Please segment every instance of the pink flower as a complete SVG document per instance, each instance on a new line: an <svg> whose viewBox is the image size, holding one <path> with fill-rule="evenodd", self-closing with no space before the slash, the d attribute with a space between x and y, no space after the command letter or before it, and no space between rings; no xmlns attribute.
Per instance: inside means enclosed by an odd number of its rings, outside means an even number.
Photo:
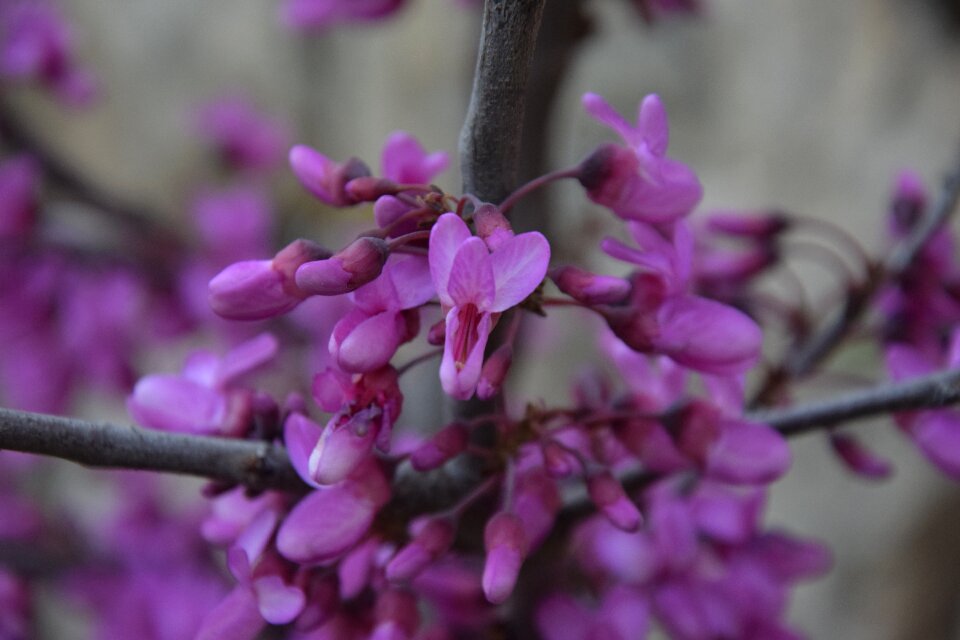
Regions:
<svg viewBox="0 0 960 640"><path fill-rule="evenodd" d="M342 23L372 21L386 17L402 8L406 0L285 0L281 10L283 22L290 28L301 30L319 30Z"/></svg>
<svg viewBox="0 0 960 640"><path fill-rule="evenodd" d="M196 115L196 127L199 134L208 140L225 163L236 169L254 171L263 171L277 168L288 145L286 130L283 126L263 115L249 99L242 95L226 95L218 98L204 105Z"/></svg>
<svg viewBox="0 0 960 640"><path fill-rule="evenodd" d="M415 137L405 131L395 131L389 135L384 145L381 157L381 171L383 176L388 179L401 184L429 184L436 175L444 171L449 163L449 157L446 152L440 151L428 154Z"/></svg>
<svg viewBox="0 0 960 640"><path fill-rule="evenodd" d="M330 205L340 207L350 206L357 203L346 190L347 183L356 178L370 176L370 171L362 161L352 158L343 163L337 163L315 150L304 145L296 145L289 152L289 162L293 171L302 184L317 198Z"/></svg>
<svg viewBox="0 0 960 640"><path fill-rule="evenodd" d="M619 216L625 219L657 223L674 221L688 214L702 198L702 188L696 175L689 167L666 156L669 134L667 117L661 99L655 94L648 95L639 106L636 125L629 123L598 94L587 93L581 98L584 108L594 119L616 131L628 146L624 147L610 144L603 145L582 163L580 179L591 200L611 209Z"/></svg>
<svg viewBox="0 0 960 640"><path fill-rule="evenodd" d="M231 435L245 427L252 408L251 392L235 385L237 379L270 361L275 356L278 346L276 338L270 334L261 335L234 348L221 359L206 350L191 354L180 375L149 375L139 380L127 402L128 411L135 420L145 426L156 429L192 433Z"/></svg>
<svg viewBox="0 0 960 640"><path fill-rule="evenodd" d="M413 338L419 327L419 317L416 309L434 297L428 262L424 257L398 254L388 258L381 276L350 294L356 306L335 325L329 340L330 355L343 371L358 373L376 370L387 364L401 344Z"/></svg>
<svg viewBox="0 0 960 640"><path fill-rule="evenodd" d="M545 276L550 256L549 244L542 234L535 232L524 233L507 239L491 253L482 239L472 236L468 227L457 215L450 213L440 216L431 233L429 247L429 260L432 279L443 307L447 311L444 353L440 371L441 382L445 393L459 399L468 399L473 395L480 378L484 352L489 335L500 313L521 302L536 289Z"/></svg>

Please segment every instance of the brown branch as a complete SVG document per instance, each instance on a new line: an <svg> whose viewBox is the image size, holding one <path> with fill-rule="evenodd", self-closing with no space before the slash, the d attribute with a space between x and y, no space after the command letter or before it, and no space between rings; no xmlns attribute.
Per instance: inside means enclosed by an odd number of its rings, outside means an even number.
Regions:
<svg viewBox="0 0 960 640"><path fill-rule="evenodd" d="M937 200L911 232L888 256L881 266L872 270L865 284L852 290L839 307L824 323L805 340L789 350L782 362L768 372L749 406L756 406L772 403L783 386L791 380L809 375L844 339L869 306L878 290L887 282L895 281L903 276L929 238L949 217L955 210L960 196L960 153L952 169L947 175Z"/></svg>
<svg viewBox="0 0 960 640"><path fill-rule="evenodd" d="M32 413L0 408L0 448L57 457L91 467L136 469L192 475L249 487L254 490L271 489L302 491L307 487L296 473L283 449L266 443L170 433L126 426Z"/></svg>

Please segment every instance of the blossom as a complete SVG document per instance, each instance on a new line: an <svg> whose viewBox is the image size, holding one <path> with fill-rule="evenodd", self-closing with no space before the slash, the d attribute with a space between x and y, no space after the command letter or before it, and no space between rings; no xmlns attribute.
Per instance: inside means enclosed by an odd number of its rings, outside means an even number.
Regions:
<svg viewBox="0 0 960 640"><path fill-rule="evenodd" d="M616 131L626 143L626 147L611 144L603 145L581 164L580 181L592 201L612 209L620 218L655 223L672 222L688 214L702 198L702 188L694 172L687 166L666 156L669 137L667 116L659 96L651 93L639 105L636 125L629 123L599 95L587 92L582 99L583 107L594 119Z"/></svg>
<svg viewBox="0 0 960 640"><path fill-rule="evenodd" d="M316 150L304 145L296 145L289 151L289 162L292 170L303 185L316 197L327 204L339 207L351 206L357 202L346 190L347 183L356 178L370 176L370 171L362 161L352 158L343 163L337 163Z"/></svg>
<svg viewBox="0 0 960 640"><path fill-rule="evenodd" d="M549 244L541 233L530 232L513 236L491 252L480 238L471 235L469 228L456 214L441 215L431 232L429 246L429 261L432 280L446 314L444 353L440 371L441 382L445 393L459 399L467 399L473 395L479 381L484 352L489 335L500 313L518 304L533 292L545 276L550 256Z"/></svg>
<svg viewBox="0 0 960 640"><path fill-rule="evenodd" d="M242 95L225 95L209 102L201 107L196 116L196 127L199 134L210 142L225 163L235 169L251 171L263 171L276 168L281 162L288 143L286 130L282 125L262 114L248 98Z"/></svg>
<svg viewBox="0 0 960 640"><path fill-rule="evenodd" d="M149 375L139 380L127 402L128 411L135 420L147 427L163 430L204 434L236 434L246 427L252 406L251 392L235 384L240 377L267 363L275 356L278 346L276 338L266 333L236 347L220 359L209 351L197 351L189 357L180 375L161 374Z"/></svg>
<svg viewBox="0 0 960 640"><path fill-rule="evenodd" d="M401 184L429 184L436 175L444 171L449 163L449 157L447 153L442 151L427 153L417 139L412 135L404 131L395 131L389 135L383 146L381 157L381 173L385 178Z"/></svg>
<svg viewBox="0 0 960 640"><path fill-rule="evenodd" d="M288 27L300 30L318 30L330 27L341 23L373 21L386 17L402 8L406 0L285 0L281 10L282 20Z"/></svg>
<svg viewBox="0 0 960 640"><path fill-rule="evenodd" d="M356 307L340 319L333 329L329 341L330 355L342 370L356 373L376 370L388 363L400 345L416 335L419 324L418 308L434 296L428 262L424 257L409 255L392 255L388 259L380 276L349 294Z"/></svg>

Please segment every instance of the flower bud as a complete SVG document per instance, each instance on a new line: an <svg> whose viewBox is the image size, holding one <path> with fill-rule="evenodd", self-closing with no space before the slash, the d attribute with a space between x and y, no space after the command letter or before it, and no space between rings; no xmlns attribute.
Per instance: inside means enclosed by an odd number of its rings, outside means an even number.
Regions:
<svg viewBox="0 0 960 640"><path fill-rule="evenodd" d="M783 213L775 211L751 215L734 212L720 212L711 214L707 219L706 225L709 230L713 232L731 236L763 240L771 238L786 230L790 225L790 221Z"/></svg>
<svg viewBox="0 0 960 640"><path fill-rule="evenodd" d="M295 277L296 285L301 289L311 294L322 295L340 295L354 290L378 277L389 254L387 244L381 239L365 236L358 239L328 259L305 263L297 269Z"/></svg>
<svg viewBox="0 0 960 640"><path fill-rule="evenodd" d="M413 468L419 471L427 471L437 468L466 449L468 442L468 431L463 425L455 423L445 427L437 433L429 440L414 451L410 458Z"/></svg>
<svg viewBox="0 0 960 640"><path fill-rule="evenodd" d="M622 278L610 276L597 275L573 266L566 266L553 270L551 278L562 292L587 305L606 304L617 304L626 299L631 290L630 282Z"/></svg>
<svg viewBox="0 0 960 640"><path fill-rule="evenodd" d="M445 343L446 319L443 318L428 329L427 339L428 343L434 346L443 346Z"/></svg>
<svg viewBox="0 0 960 640"><path fill-rule="evenodd" d="M357 202L345 189L346 184L356 178L370 175L370 171L362 161L352 158L341 164L333 161L310 147L298 145L292 148L289 155L289 160L292 170L303 185L314 195L322 201L331 205L341 207L353 205Z"/></svg>
<svg viewBox="0 0 960 640"><path fill-rule="evenodd" d="M513 350L509 344L504 344L497 349L486 361L481 369L481 373L476 392L478 399L487 400L495 396L499 391L509 371L512 361Z"/></svg>
<svg viewBox="0 0 960 640"><path fill-rule="evenodd" d="M261 320L288 312L298 305L309 294L298 288L294 280L294 274L298 267L304 263L328 257L329 252L312 242L300 239L293 242L283 249L271 260L244 261L232 264L215 276L209 283L209 302L214 312L223 317L235 320Z"/></svg>
<svg viewBox="0 0 960 640"><path fill-rule="evenodd" d="M398 186L395 182L385 179L372 176L362 176L349 181L344 188L346 194L355 202L371 202L375 201L382 196L388 196L396 195L399 191Z"/></svg>
<svg viewBox="0 0 960 640"><path fill-rule="evenodd" d="M419 527L410 543L398 551L385 568L386 578L392 582L404 582L414 579L425 567L445 553L453 543L456 531L454 523L450 520L445 518L430 518L416 522L414 526Z"/></svg>
<svg viewBox="0 0 960 640"><path fill-rule="evenodd" d="M484 538L486 553L482 582L483 591L488 601L494 604L502 604L513 591L527 548L527 543L522 524L513 513L502 511L492 517L485 526Z"/></svg>
<svg viewBox="0 0 960 640"><path fill-rule="evenodd" d="M637 507L626 494L620 482L615 479L611 473L605 471L593 475L587 479L587 487L590 498L611 523L624 531L631 532L638 530L642 521L642 517Z"/></svg>
<svg viewBox="0 0 960 640"><path fill-rule="evenodd" d="M309 458L308 469L311 479L322 485L332 485L346 478L369 456L379 431L379 423L376 419L381 415L381 411L377 406L359 411L341 424L337 424L344 416L335 416L326 427Z"/></svg>
<svg viewBox="0 0 960 640"><path fill-rule="evenodd" d="M420 625L420 619L417 598L409 592L392 589L382 592L378 597L374 611L375 626L369 640L408 640L414 636Z"/></svg>
<svg viewBox="0 0 960 640"><path fill-rule="evenodd" d="M477 234L486 244L490 251L495 251L506 241L515 235L509 222L500 210L492 204L482 204L473 214L473 219L477 230Z"/></svg>
<svg viewBox="0 0 960 640"><path fill-rule="evenodd" d="M545 469L550 476L558 479L565 478L571 475L575 469L576 461L559 443L553 440L548 440L541 445Z"/></svg>
<svg viewBox="0 0 960 640"><path fill-rule="evenodd" d="M864 446L855 438L849 435L833 433L830 437L830 443L834 451L851 471L859 475L870 478L879 479L888 477L893 473L893 468L889 461L876 455Z"/></svg>

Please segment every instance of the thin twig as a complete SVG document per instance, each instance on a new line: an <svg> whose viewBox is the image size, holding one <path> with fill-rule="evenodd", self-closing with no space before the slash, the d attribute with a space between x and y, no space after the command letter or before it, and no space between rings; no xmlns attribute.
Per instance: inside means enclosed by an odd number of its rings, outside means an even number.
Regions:
<svg viewBox="0 0 960 640"><path fill-rule="evenodd" d="M258 490L269 488L301 492L306 486L294 470L284 450L268 443L170 433L114 424L46 415L0 408L0 448L61 458L91 467L136 469L192 475L242 485Z"/></svg>
<svg viewBox="0 0 960 640"><path fill-rule="evenodd" d="M780 365L771 369L761 384L750 405L757 406L773 401L781 388L790 380L806 376L839 345L867 309L874 296L883 284L896 280L902 277L932 234L945 222L954 211L960 198L960 153L945 180L937 200L911 232L888 256L880 268L871 273L864 285L852 288L839 307L824 323L805 340L789 351Z"/></svg>

